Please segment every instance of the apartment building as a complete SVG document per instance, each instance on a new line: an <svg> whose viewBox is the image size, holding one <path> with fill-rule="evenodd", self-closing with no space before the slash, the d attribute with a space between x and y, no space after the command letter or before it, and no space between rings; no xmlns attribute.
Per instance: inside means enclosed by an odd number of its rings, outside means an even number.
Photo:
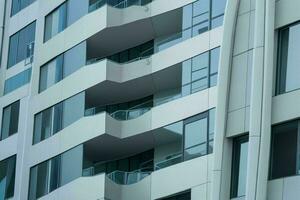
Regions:
<svg viewBox="0 0 300 200"><path fill-rule="evenodd" d="M0 0L0 199L21 200L256 200L299 200L300 196L300 89L300 58L299 53L300 39L300 0Z"/></svg>

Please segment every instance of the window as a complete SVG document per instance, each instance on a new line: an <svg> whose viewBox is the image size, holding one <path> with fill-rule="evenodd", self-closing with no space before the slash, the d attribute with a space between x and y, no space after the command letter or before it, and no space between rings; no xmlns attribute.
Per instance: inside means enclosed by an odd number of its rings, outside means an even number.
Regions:
<svg viewBox="0 0 300 200"><path fill-rule="evenodd" d="M300 61L300 57L298 56L300 40L299 38L300 32L300 24L298 23L285 28L284 28L279 31L278 59L277 82L276 94L283 94L283 93L298 89L300 88L300 78L296 75L300 73L300 65L298 64Z"/></svg>
<svg viewBox="0 0 300 200"><path fill-rule="evenodd" d="M45 24L44 41L45 42L52 38L54 36L59 33L66 28L67 12L67 3L64 3L61 5L51 13L46 16L45 20Z"/></svg>
<svg viewBox="0 0 300 200"><path fill-rule="evenodd" d="M182 94L183 96L187 95L206 89L210 87L216 86L217 82L218 67L219 59L220 48L216 48L201 54L193 58L183 62L182 65Z"/></svg>
<svg viewBox="0 0 300 200"><path fill-rule="evenodd" d="M191 200L191 191L189 190L187 191L186 191L173 195L171 195L171 196L159 199L160 200Z"/></svg>
<svg viewBox="0 0 300 200"><path fill-rule="evenodd" d="M10 37L9 44L8 61L7 68L9 68L20 62L24 60L29 56L28 52L30 47L35 40L35 34L36 24L37 23L33 22L18 32L11 36Z"/></svg>
<svg viewBox="0 0 300 200"><path fill-rule="evenodd" d="M204 113L188 119L184 121L184 160L188 160L190 159L208 154L208 112L207 112L205 113Z"/></svg>
<svg viewBox="0 0 300 200"><path fill-rule="evenodd" d="M18 132L19 113L19 107L20 102L18 101L8 106L3 109L2 121L1 132L1 140L3 140L14 134Z"/></svg>
<svg viewBox="0 0 300 200"><path fill-rule="evenodd" d="M274 126L272 129L271 155L270 164L270 176L269 174L270 179L274 179L279 178L296 175L299 174L299 120L290 122Z"/></svg>
<svg viewBox="0 0 300 200"><path fill-rule="evenodd" d="M20 11L34 2L36 0L12 0L11 15L12 16L16 14Z"/></svg>
<svg viewBox="0 0 300 200"><path fill-rule="evenodd" d="M181 162L187 160L202 156L209 154L213 152L214 131L215 121L215 108L186 119L169 125L159 129L154 135L155 139L158 143L155 150L157 155L159 155L159 158L155 160L155 169L158 170Z"/></svg>
<svg viewBox="0 0 300 200"><path fill-rule="evenodd" d="M29 197L29 200L35 200L51 192L56 189L77 178L81 176L82 172L82 163L83 147L84 146L80 145L76 147L57 156L35 166L30 169ZM73 168L70 171L70 165Z"/></svg>
<svg viewBox="0 0 300 200"><path fill-rule="evenodd" d="M231 198L242 197L240 196L245 196L246 188L246 182L247 168L248 148L248 136L244 136L236 138L235 138L233 142L233 153L231 181Z"/></svg>
<svg viewBox="0 0 300 200"><path fill-rule="evenodd" d="M189 37L193 37L207 31L211 29L222 25L226 2L226 0L198 0L192 4L185 6L183 9L182 30L189 34Z"/></svg>
<svg viewBox="0 0 300 200"><path fill-rule="evenodd" d="M76 71L80 68L85 65L86 61L86 42L83 42L78 45L74 47L62 54L56 57L52 60L40 68L40 73L39 92L41 92L45 90L56 83L60 81L64 78L68 76Z"/></svg>
<svg viewBox="0 0 300 200"><path fill-rule="evenodd" d="M86 93L82 92L68 99L40 112L35 115L34 120L34 124L33 145L48 138L55 134L64 128L68 126L76 121L80 118L84 116L85 98L85 94Z"/></svg>
<svg viewBox="0 0 300 200"><path fill-rule="evenodd" d="M44 42L48 41L49 40L56 35L61 32L67 27L74 23L76 21L83 16L88 13L88 8L89 0L69 0L62 4L45 17L45 25L44 38Z"/></svg>
<svg viewBox="0 0 300 200"><path fill-rule="evenodd" d="M8 199L13 197L14 195L15 176L16 160L16 156L13 156L9 158L0 162L0 199Z"/></svg>
<svg viewBox="0 0 300 200"><path fill-rule="evenodd" d="M4 91L4 95L5 95L29 83L31 78L31 68L28 68L28 69L6 80L5 79Z"/></svg>
<svg viewBox="0 0 300 200"><path fill-rule="evenodd" d="M50 62L42 67L41 66L40 73L40 84L39 91L41 92L47 89L48 88L61 80L62 80L63 76L62 72L63 70L63 55L60 55Z"/></svg>

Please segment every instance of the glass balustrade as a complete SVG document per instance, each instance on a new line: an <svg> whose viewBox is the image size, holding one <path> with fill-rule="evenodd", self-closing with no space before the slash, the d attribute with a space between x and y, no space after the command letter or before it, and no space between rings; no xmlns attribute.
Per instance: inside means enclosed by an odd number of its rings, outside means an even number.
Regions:
<svg viewBox="0 0 300 200"><path fill-rule="evenodd" d="M150 100L132 107L128 109L122 110L118 110L114 112L110 113L110 116L117 120L123 121L128 120L134 119L139 117L149 111L153 106L153 100ZM100 107L95 107L85 110L85 116L90 116L98 114L106 111L106 109L102 106L98 106Z"/></svg>
<svg viewBox="0 0 300 200"><path fill-rule="evenodd" d="M154 170L157 170L170 166L177 164L183 161L183 153L181 152L177 152L179 153L172 154L166 157L165 160L161 161L156 163L154 168L156 169Z"/></svg>
<svg viewBox="0 0 300 200"><path fill-rule="evenodd" d="M102 58L93 58L86 61L86 65L90 65L93 64L98 63L106 59L110 61L110 62L114 62L120 64L127 64L138 61L148 58L153 55L154 51L154 47L152 46L144 51L140 52L138 56L131 59L127 59L129 60L124 62L117 61L112 58L115 56L110 56L106 58L100 57Z"/></svg>
<svg viewBox="0 0 300 200"><path fill-rule="evenodd" d="M119 171L115 171L107 175L111 180L118 184L123 185L128 185L136 183L140 181L151 174L153 172L149 169L145 168L146 169L139 169L131 172Z"/></svg>
<svg viewBox="0 0 300 200"><path fill-rule="evenodd" d="M109 5L116 8L123 9L132 6L142 6L147 4L151 2L153 0L125 0L121 1L115 0L98 0L94 2L89 6L89 12L91 12L96 10L104 6L105 5Z"/></svg>

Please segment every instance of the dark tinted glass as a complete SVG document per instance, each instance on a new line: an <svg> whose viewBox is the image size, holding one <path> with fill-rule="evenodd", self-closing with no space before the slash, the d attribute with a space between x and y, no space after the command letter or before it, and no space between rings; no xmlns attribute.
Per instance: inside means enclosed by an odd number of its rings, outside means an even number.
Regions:
<svg viewBox="0 0 300 200"><path fill-rule="evenodd" d="M295 121L284 124L273 127L272 132L271 154L270 173L270 178L272 179L296 175L297 171L296 166L297 168L297 146L299 138L298 137L298 121Z"/></svg>

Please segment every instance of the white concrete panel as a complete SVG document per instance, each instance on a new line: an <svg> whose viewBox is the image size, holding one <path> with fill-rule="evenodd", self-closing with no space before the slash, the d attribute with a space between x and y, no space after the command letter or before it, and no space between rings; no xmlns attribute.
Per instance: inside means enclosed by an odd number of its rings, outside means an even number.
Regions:
<svg viewBox="0 0 300 200"><path fill-rule="evenodd" d="M208 197L207 184L203 184L192 188L191 191L191 200L206 200Z"/></svg>
<svg viewBox="0 0 300 200"><path fill-rule="evenodd" d="M274 124L297 118L299 117L300 109L299 99L300 97L300 90L296 90L291 92L280 95L273 97L272 108L272 124Z"/></svg>
<svg viewBox="0 0 300 200"><path fill-rule="evenodd" d="M140 181L136 183L128 185L118 185L108 178L106 178L105 196L109 199L112 200L136 200L134 199L141 200L150 200L151 198L151 190L150 192L151 186L151 175L146 177Z"/></svg>
<svg viewBox="0 0 300 200"><path fill-rule="evenodd" d="M196 186L207 183L207 160L210 155L204 156L197 158L178 164L156 171L152 175L151 198L156 199L174 194L180 192L178 191L183 191ZM165 187L160 187L163 185Z"/></svg>
<svg viewBox="0 0 300 200"><path fill-rule="evenodd" d="M279 28L294 22L299 20L300 18L300 11L299 13L300 5L300 1L296 0L281 0L277 2L276 3L276 7L275 24L275 28Z"/></svg>
<svg viewBox="0 0 300 200"><path fill-rule="evenodd" d="M239 10L238 14L240 15L248 12L251 10L251 0L240 0Z"/></svg>
<svg viewBox="0 0 300 200"><path fill-rule="evenodd" d="M61 187L49 194L39 199L42 200L67 200L65 199L80 200L86 199L95 200L100 199L102 200L104 198L105 190L105 174L100 174L100 175L88 177L81 177Z"/></svg>
<svg viewBox="0 0 300 200"><path fill-rule="evenodd" d="M272 180L268 182L268 195L267 200L282 200L283 194L283 179L279 179L275 180Z"/></svg>
<svg viewBox="0 0 300 200"><path fill-rule="evenodd" d="M249 12L239 16L237 20L236 30L235 37L234 46L234 50L233 54L236 55L246 51L247 49L248 51L248 40L249 36L250 18L250 14Z"/></svg>
<svg viewBox="0 0 300 200"><path fill-rule="evenodd" d="M229 137L239 135L245 132L245 116L246 108L241 108L241 109L233 111L228 113L227 121L227 125L226 136Z"/></svg>
<svg viewBox="0 0 300 200"><path fill-rule="evenodd" d="M247 70L248 60L248 53L246 52L242 54L234 57L233 58L232 70L231 75L231 81L230 88L229 99L228 112L232 111L245 107L246 101Z"/></svg>
<svg viewBox="0 0 300 200"><path fill-rule="evenodd" d="M0 161L1 161L16 154L17 154L18 142L18 133L17 133L13 135L4 140L0 141Z"/></svg>
<svg viewBox="0 0 300 200"><path fill-rule="evenodd" d="M299 176L296 176L292 177L284 178L283 182L283 200L299 200L300 194L300 189L299 191L300 185L300 178Z"/></svg>

